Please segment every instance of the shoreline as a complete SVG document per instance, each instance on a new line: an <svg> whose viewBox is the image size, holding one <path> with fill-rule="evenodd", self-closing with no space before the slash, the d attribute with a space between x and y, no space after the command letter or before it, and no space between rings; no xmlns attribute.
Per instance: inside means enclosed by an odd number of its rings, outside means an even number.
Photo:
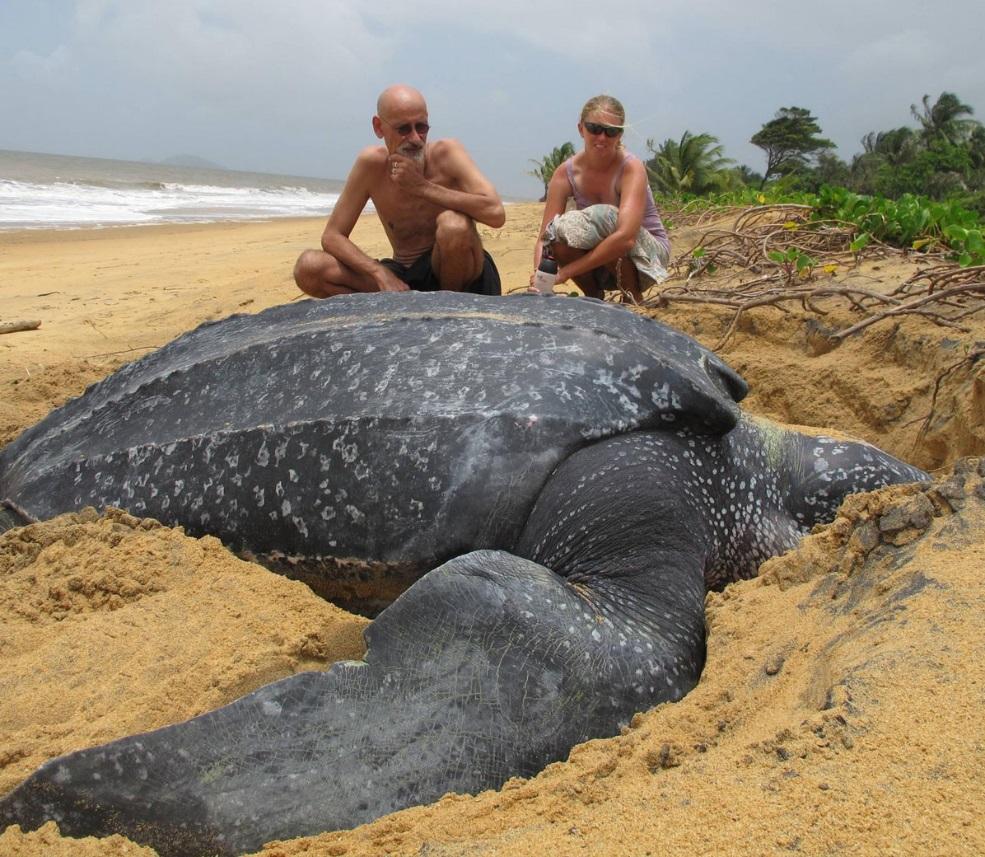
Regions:
<svg viewBox="0 0 985 857"><path fill-rule="evenodd" d="M293 280L293 264L302 250L318 246L325 217L301 217L266 220L171 224L136 224L118 227L29 229L0 232L0 321L41 320L40 329L0 335L0 383L26 377L61 364L121 354L135 360L141 350L156 348L199 324L239 312L255 312L302 297ZM504 293L526 287L541 204L511 204L506 225L497 231L480 226L480 236L499 266ZM391 255L390 245L375 212L362 214L351 235L355 243L374 259Z"/></svg>
<svg viewBox="0 0 985 857"><path fill-rule="evenodd" d="M318 233L332 211L327 211L323 214L315 215L310 214L272 217L230 218L179 221L167 221L71 225L67 224L41 224L26 226L0 227L0 245L4 244L10 236L20 241L20 236L37 235L45 236L41 240L46 240L54 233L66 237L76 233L97 235L101 233L114 233L133 230L152 230L170 229L179 232L212 227L225 227L229 228L270 224L296 224L314 222L319 224ZM503 203L507 209L534 206L541 208L543 204L537 201L504 199ZM360 215L359 222L367 218L375 222L376 216L374 210L369 203L367 209Z"/></svg>
<svg viewBox="0 0 985 857"><path fill-rule="evenodd" d="M0 246L12 237L18 241L27 236L41 236L39 240L50 240L54 234L69 239L76 234L81 234L88 238L93 238L100 235L151 230L173 230L176 234L205 228L230 228L271 224L294 224L312 222L324 224L327 216L316 216L305 215L292 217L208 220L184 222L129 223L117 224L72 226L68 225L47 225L0 228Z"/></svg>

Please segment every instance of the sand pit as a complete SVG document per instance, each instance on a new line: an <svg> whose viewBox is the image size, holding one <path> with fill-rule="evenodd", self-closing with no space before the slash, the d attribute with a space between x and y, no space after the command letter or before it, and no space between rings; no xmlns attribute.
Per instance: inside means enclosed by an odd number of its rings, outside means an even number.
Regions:
<svg viewBox="0 0 985 857"><path fill-rule="evenodd" d="M938 474L934 489L899 488L851 499L834 523L807 539L799 549L764 565L760 577L707 597L709 661L700 685L684 701L639 714L621 737L584 744L537 777L474 797L448 796L432 806L406 810L356 830L266 846L264 855L455 854L964 854L984 852L981 710L985 683L980 657L985 595L985 491L980 457L985 453L985 370L980 362L961 366L946 377L929 421L934 381L985 335L985 321L970 318L968 334L912 318L881 324L828 353L813 355L803 314L751 313L722 353L751 383L748 409L786 422L837 427ZM0 687L0 792L10 788L48 757L194 716L275 678L360 654L363 620L341 613L303 588L232 556L220 544L118 513L103 517L83 513L0 535ZM317 240L320 222L282 223L0 235L0 300L5 317L41 318L41 329L0 336L0 444L111 369L209 318L258 309L295 298L289 270L297 251ZM483 232L508 289L526 285L539 206L513 206L503 230ZM0 855L151 854L125 839L69 840L49 825L34 833L0 833ZM711 346L729 323L722 311L672 305L653 312ZM889 287L913 273L912 260L883 260L847 274ZM385 241L375 222L363 219L356 240L375 253Z"/></svg>

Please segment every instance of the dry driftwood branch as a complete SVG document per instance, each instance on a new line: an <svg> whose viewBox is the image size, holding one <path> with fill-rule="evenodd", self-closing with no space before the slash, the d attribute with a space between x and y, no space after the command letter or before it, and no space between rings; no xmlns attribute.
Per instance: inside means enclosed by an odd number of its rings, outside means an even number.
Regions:
<svg viewBox="0 0 985 857"><path fill-rule="evenodd" d="M795 204L774 204L758 206L746 209L737 219L734 226L735 232L741 232L765 222L772 226L777 222L798 220L803 221L807 220L812 210L811 206Z"/></svg>
<svg viewBox="0 0 985 857"><path fill-rule="evenodd" d="M880 321L908 314L920 316L939 326L966 331L960 321L985 309L985 267L963 268L943 263L942 253L922 251L919 258L939 263L917 272L902 285L887 293L852 285L817 285L816 272L834 266L857 270L859 259L909 255L909 251L895 248L873 238L860 253L850 249L860 227L837 220L809 221L811 207L796 205L770 205L743 209L731 229L710 229L695 246L681 254L671 263L672 279L641 304L646 307L663 306L674 302L716 305L736 310L717 348L722 348L736 331L742 312L767 305L788 313L786 304L796 300L806 313L822 317L831 311L821 301L834 298L846 302L851 311L863 316L856 324L826 336L833 348L846 338ZM717 287L703 278L717 268L741 268L757 276L749 280ZM772 251L786 252L791 249L810 257L810 267L798 272L796 260L769 258Z"/></svg>
<svg viewBox="0 0 985 857"><path fill-rule="evenodd" d="M934 312L922 308L931 303L945 303L950 296L978 294L985 295L985 281L950 287L942 291L932 292L915 297L892 308L875 314L833 335L832 338L842 340L870 325L889 317L906 314L920 314L946 326L961 328L946 317Z"/></svg>
<svg viewBox="0 0 985 857"><path fill-rule="evenodd" d="M19 320L21 321L4 322L0 322L0 334L4 334L22 331L26 331L38 329L41 325L41 320Z"/></svg>
<svg viewBox="0 0 985 857"><path fill-rule="evenodd" d="M931 292L954 285L970 283L985 280L985 266L979 266L960 268L951 263L939 265L921 270L912 276L893 292L906 293L926 291Z"/></svg>
<svg viewBox="0 0 985 857"><path fill-rule="evenodd" d="M735 307L736 311L726 331L715 346L714 350L720 350L732 336L743 312L761 306L773 306L784 312L789 312L782 304L791 301L799 301L803 307L810 306L816 314L822 315L827 314L812 305L812 301L827 297L845 297L854 305L861 305L860 296L880 303L899 304L898 300L870 290L838 286L822 286L824 287L779 289L758 298L732 302L728 304ZM720 304L726 301L715 301Z"/></svg>

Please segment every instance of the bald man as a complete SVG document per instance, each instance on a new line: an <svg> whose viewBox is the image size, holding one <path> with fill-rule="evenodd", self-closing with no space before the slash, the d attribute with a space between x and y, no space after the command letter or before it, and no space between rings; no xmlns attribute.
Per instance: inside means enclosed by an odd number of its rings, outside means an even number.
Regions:
<svg viewBox="0 0 985 857"><path fill-rule="evenodd" d="M460 143L450 138L428 142L428 110L422 94L409 86L397 85L387 88L379 97L372 127L382 144L361 150L324 230L320 250L305 250L296 262L294 277L300 289L315 298L363 292L420 290L424 291L449 290L500 295L500 278L491 257L483 250L475 222L498 228L505 223L505 211L499 196ZM392 247L392 259L374 260L362 252L349 238L356 221L371 199Z"/></svg>

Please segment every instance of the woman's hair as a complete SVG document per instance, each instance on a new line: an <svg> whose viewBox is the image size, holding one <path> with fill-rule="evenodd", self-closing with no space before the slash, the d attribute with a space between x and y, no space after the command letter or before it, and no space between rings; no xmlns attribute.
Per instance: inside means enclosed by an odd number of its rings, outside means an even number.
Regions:
<svg viewBox="0 0 985 857"><path fill-rule="evenodd" d="M619 100L609 95L602 94L589 99L582 108L580 119L583 122L590 113L597 111L603 111L608 112L618 117L620 126L625 124L625 110Z"/></svg>

